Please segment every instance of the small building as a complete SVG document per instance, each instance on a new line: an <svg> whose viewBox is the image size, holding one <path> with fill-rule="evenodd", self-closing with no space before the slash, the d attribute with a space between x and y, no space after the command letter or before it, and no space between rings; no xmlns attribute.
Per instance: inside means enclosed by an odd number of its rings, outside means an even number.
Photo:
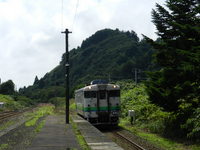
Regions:
<svg viewBox="0 0 200 150"><path fill-rule="evenodd" d="M0 102L0 108L3 108L4 104L4 102Z"/></svg>

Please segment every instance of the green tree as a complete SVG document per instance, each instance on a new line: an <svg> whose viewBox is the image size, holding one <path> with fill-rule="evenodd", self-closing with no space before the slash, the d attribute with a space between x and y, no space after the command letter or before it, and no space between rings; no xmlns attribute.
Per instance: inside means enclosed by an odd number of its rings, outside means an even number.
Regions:
<svg viewBox="0 0 200 150"><path fill-rule="evenodd" d="M35 85L39 83L39 80L37 76L36 75L33 85Z"/></svg>
<svg viewBox="0 0 200 150"><path fill-rule="evenodd" d="M9 80L5 82L0 85L0 93L2 94L11 95L15 93L15 89L14 91L15 86L12 80Z"/></svg>
<svg viewBox="0 0 200 150"><path fill-rule="evenodd" d="M163 107L165 110L174 112L176 120L177 128L180 128L183 123L190 117L199 105L199 100L200 68L200 25L200 8L198 0L167 0L166 3L167 9L156 3L156 9L152 11L153 22L157 29L157 34L161 40L157 41L154 41L145 36L146 39L154 48L156 50L155 59L158 65L160 65L162 69L155 72L149 73L149 80L146 84L149 95L151 101Z"/></svg>
<svg viewBox="0 0 200 150"><path fill-rule="evenodd" d="M120 80L126 78L132 79L133 77L132 68L139 68L143 70L147 70L151 64L151 54L153 53L152 48L145 40L140 41L137 35L134 31L124 31L108 29L97 31L97 32L83 41L80 47L75 48L71 50L69 54L70 68L70 90L70 95L73 95L73 92L76 87L81 84L85 85L89 83L95 79L109 79L109 78L113 81ZM59 65L49 72L43 77L38 81L36 77L35 82L36 84L20 90L20 92L33 99L42 99L39 94L38 90L47 89L53 86L65 87L65 58L66 54L63 54L62 59ZM44 92L43 97L51 97L54 95L49 96ZM63 97L57 94L56 97Z"/></svg>

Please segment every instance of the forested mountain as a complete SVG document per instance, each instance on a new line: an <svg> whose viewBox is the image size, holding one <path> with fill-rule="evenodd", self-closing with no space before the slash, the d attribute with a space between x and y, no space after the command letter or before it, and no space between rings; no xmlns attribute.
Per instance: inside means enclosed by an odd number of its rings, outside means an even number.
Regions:
<svg viewBox="0 0 200 150"><path fill-rule="evenodd" d="M80 85L88 84L91 80L98 79L105 79L113 81L125 79L134 79L134 72L135 68L140 69L144 71L153 69L152 59L152 55L153 51L149 44L147 44L145 40L139 40L137 34L133 31L128 31L126 32L117 30L107 29L98 31L90 37L86 39L82 42L81 46L71 50L69 54L70 60L70 84L73 89ZM62 59L59 65L39 80L36 76L33 86L27 87L29 88L20 89L20 93L21 92L32 98L50 98L56 96L63 96L64 92L64 82L65 66L64 68L65 60L65 54L63 54ZM42 90L43 90L45 94L41 97ZM142 76L140 72L140 77Z"/></svg>

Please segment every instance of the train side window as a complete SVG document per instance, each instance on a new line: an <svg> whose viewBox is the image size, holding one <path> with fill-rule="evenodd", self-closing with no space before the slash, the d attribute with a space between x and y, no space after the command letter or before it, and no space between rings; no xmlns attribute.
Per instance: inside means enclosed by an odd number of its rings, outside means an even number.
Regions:
<svg viewBox="0 0 200 150"><path fill-rule="evenodd" d="M96 91L85 91L84 93L84 97L87 98L96 98Z"/></svg>
<svg viewBox="0 0 200 150"><path fill-rule="evenodd" d="M118 90L112 90L114 91L109 91L109 97L120 97L120 91Z"/></svg>

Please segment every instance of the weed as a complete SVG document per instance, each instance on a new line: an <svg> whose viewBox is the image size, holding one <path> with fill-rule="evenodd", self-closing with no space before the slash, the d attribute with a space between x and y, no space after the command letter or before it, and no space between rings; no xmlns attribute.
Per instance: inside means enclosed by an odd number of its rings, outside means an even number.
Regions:
<svg viewBox="0 0 200 150"><path fill-rule="evenodd" d="M8 122L3 122L0 126L0 131L4 130L5 129L14 124L16 123L13 121L6 121Z"/></svg>
<svg viewBox="0 0 200 150"><path fill-rule="evenodd" d="M4 150L7 149L9 145L7 144L0 144L0 150Z"/></svg>
<svg viewBox="0 0 200 150"><path fill-rule="evenodd" d="M38 111L35 112L30 115L32 115L32 119L26 122L25 125L26 126L30 127L28 126L34 126L39 118L44 117L42 116L48 115L53 113L54 107L52 106L44 106L40 108L39 107Z"/></svg>
<svg viewBox="0 0 200 150"><path fill-rule="evenodd" d="M90 149L86 142L84 138L81 134L77 127L76 122L75 124L70 116L70 122L72 126L73 130L80 145L83 150L90 150Z"/></svg>
<svg viewBox="0 0 200 150"><path fill-rule="evenodd" d="M45 123L45 120L44 120L40 122L35 129L35 132L40 132L43 127Z"/></svg>

